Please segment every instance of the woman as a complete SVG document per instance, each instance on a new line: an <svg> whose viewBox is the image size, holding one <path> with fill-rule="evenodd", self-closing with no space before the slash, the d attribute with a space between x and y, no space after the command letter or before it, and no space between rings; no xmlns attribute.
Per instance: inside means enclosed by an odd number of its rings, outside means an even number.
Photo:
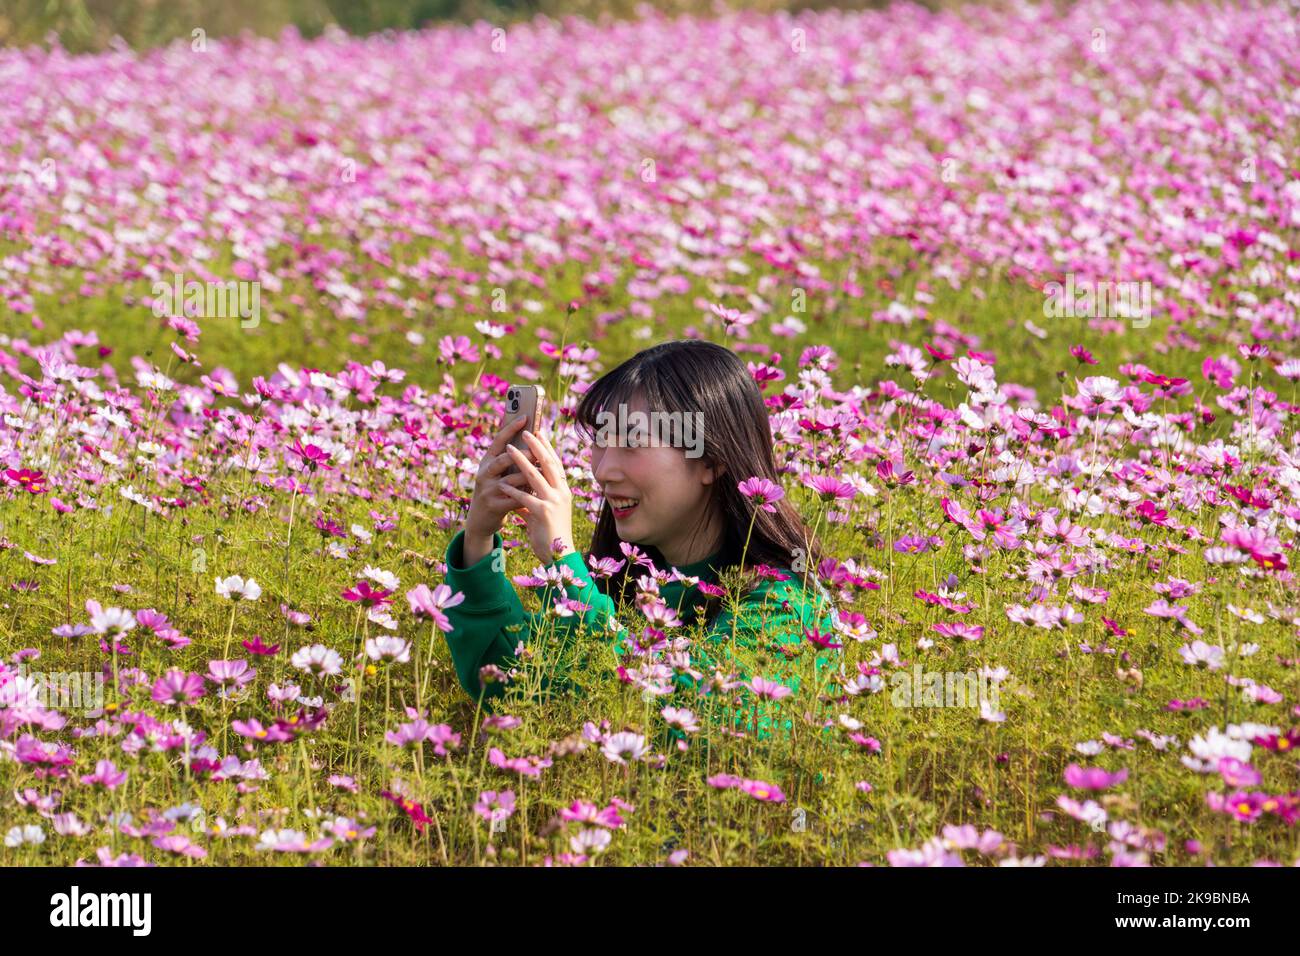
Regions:
<svg viewBox="0 0 1300 956"><path fill-rule="evenodd" d="M447 549L447 584L466 598L446 612L453 628L445 635L461 685L475 698L500 695L501 683L481 684L480 671L489 664L506 670L521 640L527 645L553 624L561 638L570 638L579 626L613 640L618 651L663 643L665 636L702 620L708 638L691 646L686 667L680 654L672 657L674 683L691 688L716 667L744 678L763 677L796 689L799 681L788 657L810 636L824 649L836 619L828 595L814 577L821 550L787 499L768 502L752 492L759 478L778 485L768 416L761 393L739 356L709 341L669 341L636 354L593 384L581 400L576 416L582 430L594 439L591 471L604 499L586 560L575 550L572 527L573 500L560 459L545 438L523 431L533 460L507 443L525 423L510 424L495 436L480 465L467 520ZM526 613L505 572L500 528L511 510L525 517L529 547L554 580L542 590L542 612ZM757 572L734 613L722 596L718 574L739 567ZM636 598L645 615L624 612L622 620L642 619L635 635L620 621L617 607ZM769 652L762 673L752 673L737 651ZM637 597L649 582L645 559L673 575ZM821 668L837 660L834 650L823 650L816 661ZM766 720L759 720L759 737L765 736ZM637 423L627 434L618 425ZM592 569L605 578L597 585Z"/></svg>

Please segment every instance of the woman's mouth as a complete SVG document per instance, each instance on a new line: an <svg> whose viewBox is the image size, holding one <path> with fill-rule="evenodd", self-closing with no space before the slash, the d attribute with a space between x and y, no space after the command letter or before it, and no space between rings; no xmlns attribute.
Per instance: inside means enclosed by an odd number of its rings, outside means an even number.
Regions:
<svg viewBox="0 0 1300 956"><path fill-rule="evenodd" d="M613 514L616 519L623 519L629 516L639 503L639 499L608 497L607 500L611 507Z"/></svg>

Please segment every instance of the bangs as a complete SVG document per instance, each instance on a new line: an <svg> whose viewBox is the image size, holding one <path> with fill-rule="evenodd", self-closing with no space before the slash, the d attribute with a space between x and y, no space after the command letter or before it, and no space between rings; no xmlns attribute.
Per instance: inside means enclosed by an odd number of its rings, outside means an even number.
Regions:
<svg viewBox="0 0 1300 956"><path fill-rule="evenodd" d="M656 367L650 363L640 363L630 360L599 379L582 396L575 414L576 425L588 440L592 439L599 428L602 414L607 411L613 414L619 405L630 405L638 394L644 397L648 411L674 411L675 402L671 401L661 385Z"/></svg>

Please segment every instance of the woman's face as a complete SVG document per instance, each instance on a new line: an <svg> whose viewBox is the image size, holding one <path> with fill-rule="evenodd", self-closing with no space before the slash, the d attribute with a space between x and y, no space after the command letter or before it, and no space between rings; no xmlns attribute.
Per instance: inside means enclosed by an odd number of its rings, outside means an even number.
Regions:
<svg viewBox="0 0 1300 956"><path fill-rule="evenodd" d="M703 559L712 553L718 536L717 517L709 513L708 502L714 475L702 457L687 458L686 448L670 446L671 432L665 429L656 446L647 432L630 427L624 432L613 426L618 414L616 407L607 419L611 427L597 430L591 453L593 475L613 513L617 534L623 541L657 548L672 565L680 565ZM637 395L626 404L628 425L635 424L638 419L649 424L649 414L642 396Z"/></svg>

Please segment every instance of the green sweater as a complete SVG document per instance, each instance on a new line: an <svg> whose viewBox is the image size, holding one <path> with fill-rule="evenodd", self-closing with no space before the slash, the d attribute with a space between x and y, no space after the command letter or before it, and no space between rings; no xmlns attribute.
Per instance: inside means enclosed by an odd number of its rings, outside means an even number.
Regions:
<svg viewBox="0 0 1300 956"><path fill-rule="evenodd" d="M465 601L445 611L452 629L444 634L460 684L476 700L482 691L485 704L502 694L501 684L491 684L484 693L479 680L479 670L490 663L507 670L514 659L518 643L530 644L538 632L553 626L558 637L571 640L580 627L611 642L619 652L626 631L616 617L613 601L598 589L583 557L574 551L551 564L569 567L575 580L563 588L564 596L590 606L589 611L565 617L546 614L554 605L561 588L549 585L541 589L541 612L526 612L505 570L502 536L494 534L492 550L472 566L464 567L462 530L451 540L446 553L448 587L465 595ZM731 646L748 651L777 644L793 647L804 641L804 628L830 632L836 619L829 596L816 580L818 595L809 595L797 574L784 581L763 580L743 597L739 615L734 617L725 606L717 615L702 644L698 641L690 647L691 665L708 679L714 664L747 680L751 676L740 660L728 660ZM698 588L671 581L659 587L660 598L681 617L683 628L692 624L707 597ZM772 662L758 675L798 691L797 664L772 651ZM711 583L718 582L714 556L676 569L683 575ZM826 648L816 655L817 671L839 664L839 650ZM677 674L674 682L681 688L693 690L695 683L689 675ZM758 737L766 737L770 729L769 718L759 718ZM691 706L690 701L680 700L680 706ZM788 731L788 719L781 726Z"/></svg>

